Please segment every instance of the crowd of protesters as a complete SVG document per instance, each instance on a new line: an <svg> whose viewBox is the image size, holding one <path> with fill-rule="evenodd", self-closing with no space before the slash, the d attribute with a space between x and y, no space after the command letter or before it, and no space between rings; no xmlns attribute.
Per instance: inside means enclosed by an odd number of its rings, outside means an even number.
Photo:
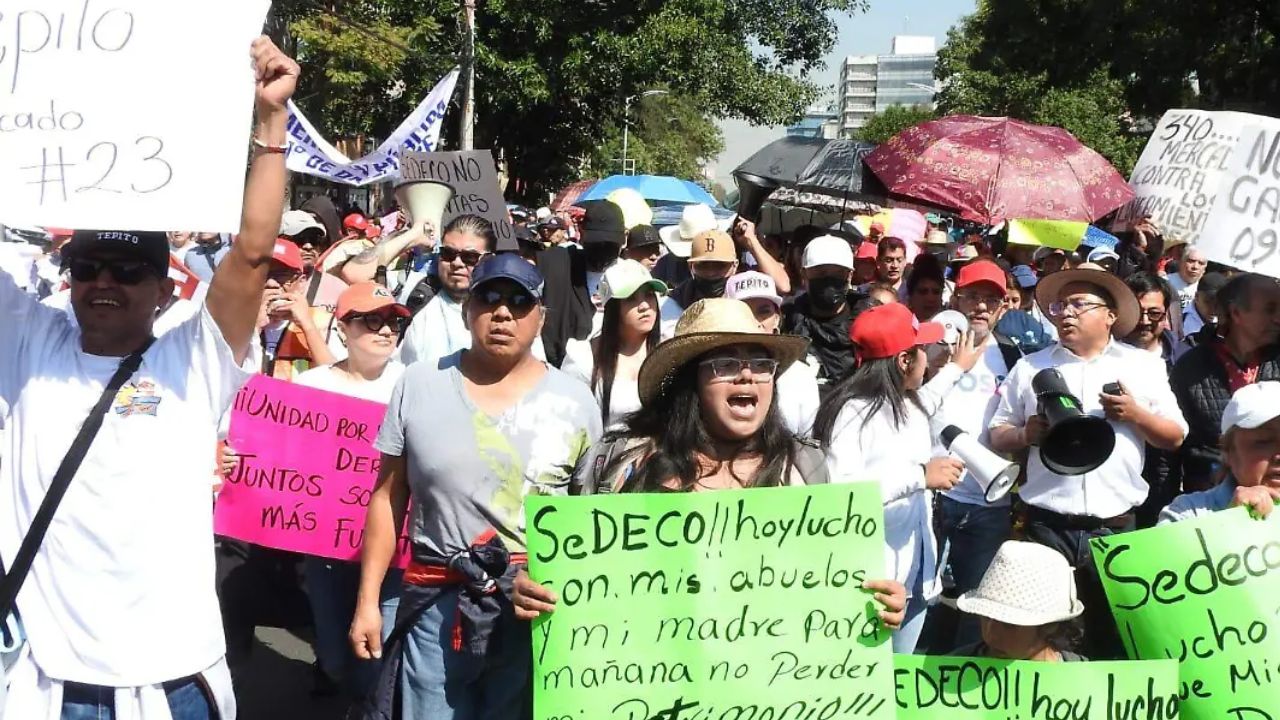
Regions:
<svg viewBox="0 0 1280 720"><path fill-rule="evenodd" d="M885 577L868 581L897 651L1075 662L1124 656L1086 541L1244 504L1265 516L1280 492L1280 284L1205 261L1203 254L1145 220L1106 245L1068 250L1010 245L1004 229L971 227L932 213L920 237L895 237L875 222L864 235L847 223L767 234L744 218L720 219L708 206L687 205L678 224L660 230L638 195L562 211L513 209L514 242L503 248L491 219L463 214L436 229L403 209L381 220L339 211L323 196L284 212L284 105L293 91L298 67L264 39L253 46L259 75L257 138L240 234L60 231L35 283L0 275L0 395L6 408L0 546L9 565L80 426L125 359L134 362L48 531L17 603L30 648L9 672L8 717L93 718L105 708L142 720L234 717L234 680L245 670L257 625L314 628L316 692L369 700L365 712L424 719L524 717L530 700L529 620L555 608L556 595L524 574L523 499L530 494L734 491L743 488L873 480L880 483L886 524ZM374 446L383 459L368 511L360 565L308 557L214 536L208 501L240 459L225 439L227 411L239 386L255 373L388 406ZM1100 466L1077 476L1053 471L1036 450L1047 434L1032 378L1055 368L1085 413L1107 418L1116 447ZM1014 493L988 502L983 480L946 451L943 429L954 426L1025 469ZM201 303L174 297L174 266L208 285ZM404 572L389 570L401 527L408 527L412 558ZM332 307L311 300L326 280L343 287Z"/></svg>

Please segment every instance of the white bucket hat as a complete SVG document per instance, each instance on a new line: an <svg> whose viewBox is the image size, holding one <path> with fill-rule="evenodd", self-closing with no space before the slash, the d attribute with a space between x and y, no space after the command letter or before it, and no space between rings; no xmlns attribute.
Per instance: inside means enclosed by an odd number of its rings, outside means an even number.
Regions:
<svg viewBox="0 0 1280 720"><path fill-rule="evenodd" d="M967 613L987 617L1010 625L1032 627L1065 621L1079 616L1084 608L1077 596L1073 570L1063 556L1050 548L1035 543L1008 541L1002 544L977 588L961 595L956 602L958 608Z"/></svg>
<svg viewBox="0 0 1280 720"><path fill-rule="evenodd" d="M659 234L668 251L679 257L687 258L691 255L693 239L704 232L720 229L718 221L711 207L705 204L692 204L684 206L679 224L660 228Z"/></svg>

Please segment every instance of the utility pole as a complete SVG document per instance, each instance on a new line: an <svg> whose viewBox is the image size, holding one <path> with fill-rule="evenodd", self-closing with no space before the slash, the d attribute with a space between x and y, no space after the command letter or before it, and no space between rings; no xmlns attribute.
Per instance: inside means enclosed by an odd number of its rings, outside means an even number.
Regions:
<svg viewBox="0 0 1280 720"><path fill-rule="evenodd" d="M629 116L631 104L634 100L659 95L668 95L669 91L660 89L651 89L636 95L626 97L624 101L624 132L622 152L622 175L635 174L628 171L629 129L630 121Z"/></svg>
<svg viewBox="0 0 1280 720"><path fill-rule="evenodd" d="M460 140L461 149L465 151L474 149L474 107L475 73L475 0L462 0L463 8L464 45L462 62L463 88Z"/></svg>

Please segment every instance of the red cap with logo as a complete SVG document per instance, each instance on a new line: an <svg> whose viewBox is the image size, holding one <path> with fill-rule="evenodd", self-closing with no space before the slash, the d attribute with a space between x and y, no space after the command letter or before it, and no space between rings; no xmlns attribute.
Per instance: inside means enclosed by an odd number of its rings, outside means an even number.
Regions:
<svg viewBox="0 0 1280 720"><path fill-rule="evenodd" d="M304 263L300 248L293 242L286 238L278 238L273 248L272 259L273 263L280 264L293 270L301 272L304 268Z"/></svg>
<svg viewBox="0 0 1280 720"><path fill-rule="evenodd" d="M353 314L371 314L390 307L392 314L408 318L412 313L407 307L398 303L393 295L386 287L374 282L365 282L352 285L342 292L337 301L335 315L339 319L344 320Z"/></svg>
<svg viewBox="0 0 1280 720"><path fill-rule="evenodd" d="M957 276L956 289L962 289L978 284L987 284L998 290L1001 295L1007 294L1006 274L1003 269L994 262L984 260L980 260L963 265Z"/></svg>
<svg viewBox="0 0 1280 720"><path fill-rule="evenodd" d="M920 323L906 306L899 302L872 308L861 313L850 327L850 338L855 346L855 353L859 364L864 361L891 357L919 345L930 345L941 341L945 335L943 326L933 322Z"/></svg>

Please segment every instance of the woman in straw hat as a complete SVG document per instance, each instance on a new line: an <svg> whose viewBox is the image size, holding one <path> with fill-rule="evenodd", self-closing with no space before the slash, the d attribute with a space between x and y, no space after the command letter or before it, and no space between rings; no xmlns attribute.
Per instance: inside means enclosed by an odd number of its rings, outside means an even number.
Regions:
<svg viewBox="0 0 1280 720"><path fill-rule="evenodd" d="M660 341L659 300L668 291L665 283L652 277L649 270L637 260L623 259L610 266L603 274L598 291L603 307L600 334L588 340L569 340L566 346L566 357L562 370L584 381L590 386L600 405L605 428L616 428L625 416L640 409L641 405L638 391L638 376L643 362Z"/></svg>
<svg viewBox="0 0 1280 720"><path fill-rule="evenodd" d="M891 303L861 313L850 328L856 361L855 370L835 385L819 407L812 436L827 450L832 482L879 481L884 499L887 564L892 577L911 591L903 629L894 636L894 652L912 654L923 626L926 606L941 591L928 490L950 490L961 478L964 464L950 457L931 458L932 439L927 415L945 393L942 384L953 384L977 363L972 334L964 332L947 368L930 383L929 410L918 393L923 384L927 362L924 348L944 339L944 327L936 323L919 323L905 305Z"/></svg>
<svg viewBox="0 0 1280 720"><path fill-rule="evenodd" d="M1077 596L1074 572L1060 553L1043 545L1018 541L1007 541L1001 546L978 587L961 595L956 602L960 610L980 617L982 641L958 649L951 655L1056 662L1083 661L1084 657L1064 649L1074 628L1071 621L1080 616L1084 608Z"/></svg>
<svg viewBox="0 0 1280 720"><path fill-rule="evenodd" d="M829 481L822 452L789 433L774 402L774 378L806 353L808 341L796 336L765 334L747 304L726 297L696 301L681 315L673 338L659 345L647 358L638 376L642 409L626 418L625 426L606 435L579 464L572 484L579 494L610 492L689 492L824 483ZM530 620L554 609L555 594L523 575L518 576L513 600L519 616ZM882 580L865 583L885 608L880 617L891 629L900 625L906 592L898 582Z"/></svg>

